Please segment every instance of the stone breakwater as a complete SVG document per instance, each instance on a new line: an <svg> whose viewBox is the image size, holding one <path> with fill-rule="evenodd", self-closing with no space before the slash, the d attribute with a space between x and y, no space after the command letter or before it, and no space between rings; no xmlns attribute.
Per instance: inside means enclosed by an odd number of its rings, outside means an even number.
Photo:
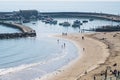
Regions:
<svg viewBox="0 0 120 80"><path fill-rule="evenodd" d="M32 28L18 24L14 23L10 23L0 22L1 25L4 25L9 27L16 28L22 31L23 32L15 33L4 33L0 34L0 39L7 39L16 38L29 37L35 37L36 35L35 29L34 31Z"/></svg>
<svg viewBox="0 0 120 80"><path fill-rule="evenodd" d="M57 17L59 18L64 17L80 17L93 18L103 19L117 22L120 22L120 16L118 15L111 14L103 13L96 13L92 12L94 13L90 12L41 12L40 15L43 16Z"/></svg>
<svg viewBox="0 0 120 80"><path fill-rule="evenodd" d="M0 34L0 39L7 39L16 38L29 37L35 37L37 35L34 33L2 33L4 34Z"/></svg>

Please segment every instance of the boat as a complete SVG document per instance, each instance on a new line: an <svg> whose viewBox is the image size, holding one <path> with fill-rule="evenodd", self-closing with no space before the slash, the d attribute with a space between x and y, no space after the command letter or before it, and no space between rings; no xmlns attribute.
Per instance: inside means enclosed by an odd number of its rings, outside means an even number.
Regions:
<svg viewBox="0 0 120 80"><path fill-rule="evenodd" d="M33 22L32 24L37 24Z"/></svg>
<svg viewBox="0 0 120 80"><path fill-rule="evenodd" d="M45 23L48 24L52 21L49 20L46 20Z"/></svg>
<svg viewBox="0 0 120 80"><path fill-rule="evenodd" d="M55 20L51 18L47 18L44 20L41 21L44 22L47 24L55 24L53 25L57 24L57 20Z"/></svg>
<svg viewBox="0 0 120 80"><path fill-rule="evenodd" d="M65 27L70 26L70 23L68 22L62 22L64 23L59 23L60 26L67 26Z"/></svg>
<svg viewBox="0 0 120 80"><path fill-rule="evenodd" d="M81 21L84 23L85 23L89 22L86 20Z"/></svg>
<svg viewBox="0 0 120 80"><path fill-rule="evenodd" d="M57 24L57 20L52 20L51 19L50 24L55 24L53 25Z"/></svg>
<svg viewBox="0 0 120 80"><path fill-rule="evenodd" d="M64 25L62 24L64 23L59 23L60 26Z"/></svg>
<svg viewBox="0 0 120 80"><path fill-rule="evenodd" d="M45 22L47 20L42 20L42 22Z"/></svg>
<svg viewBox="0 0 120 80"><path fill-rule="evenodd" d="M23 23L29 23L31 21L29 20L23 20Z"/></svg>
<svg viewBox="0 0 120 80"><path fill-rule="evenodd" d="M54 19L50 18L45 18L45 20L44 20L46 24L48 24Z"/></svg>
<svg viewBox="0 0 120 80"><path fill-rule="evenodd" d="M79 26L83 24L78 20L74 21L74 22L72 26L73 27L81 27Z"/></svg>
<svg viewBox="0 0 120 80"><path fill-rule="evenodd" d="M93 21L95 19L92 18L90 19L89 20L89 21Z"/></svg>
<svg viewBox="0 0 120 80"><path fill-rule="evenodd" d="M67 26L65 27L70 26L70 23L69 22L65 22L64 21L63 26Z"/></svg>

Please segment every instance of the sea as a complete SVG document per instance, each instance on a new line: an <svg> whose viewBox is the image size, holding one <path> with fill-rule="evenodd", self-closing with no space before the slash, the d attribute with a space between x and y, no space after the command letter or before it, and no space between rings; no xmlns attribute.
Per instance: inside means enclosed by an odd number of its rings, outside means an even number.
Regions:
<svg viewBox="0 0 120 80"><path fill-rule="evenodd" d="M36 30L37 35L38 36L34 37L11 39L6 39L0 40L0 80L34 80L37 78L42 78L42 76L44 76L60 69L64 66L68 64L73 60L75 60L78 56L78 49L75 44L74 44L70 41L64 39L53 37L55 35L60 35L65 32L66 33L79 33L84 29L89 29L102 26L105 25L119 25L120 23L111 21L98 19L94 19L93 21L89 21L89 18L83 18L79 17L81 18L53 18L59 22L57 23L65 22L65 21L69 22L73 25L73 21L78 20L82 21L84 20L88 20L88 23L84 23L80 28L73 28L72 26L68 27L64 27L59 25L60 24L54 25L46 24L40 21L41 20L33 21L32 21L28 23L23 23L23 25L28 26ZM3 12L15 11L24 10L35 9L41 12L91 12L106 13L119 15L120 11L119 9L120 5L120 1L116 2L112 1L113 2L105 1L89 1L85 2L81 1L31 1L21 1L17 0L19 1L0 1L0 11ZM1 25L0 26L0 33L12 33L21 32L20 30ZM94 32L86 31L86 33L92 33ZM81 46L81 50L82 52L82 48ZM18 21L13 21L16 22Z"/></svg>

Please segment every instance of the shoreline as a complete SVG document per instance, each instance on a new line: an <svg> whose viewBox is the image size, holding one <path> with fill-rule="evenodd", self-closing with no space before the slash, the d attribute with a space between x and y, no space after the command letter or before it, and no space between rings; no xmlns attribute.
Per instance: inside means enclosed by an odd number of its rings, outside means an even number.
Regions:
<svg viewBox="0 0 120 80"><path fill-rule="evenodd" d="M78 49L79 55L77 58L66 65L64 66L60 69L54 72L47 75L43 76L43 78L37 80L47 80L45 79L50 80L75 80L79 78L79 77L84 75L88 73L99 66L100 64L104 63L109 55L107 47L107 45L99 41L89 37L85 36L85 35L84 33L85 39L86 40L82 40L82 38L81 40L82 34L68 34L67 36L63 36L59 35L55 36L56 37L68 40L74 44ZM85 48L85 50L80 49L82 48ZM101 49L103 53L102 54L100 53L101 51ZM80 56L81 51L82 53ZM97 49L95 48L98 47ZM96 53L97 51L97 55Z"/></svg>

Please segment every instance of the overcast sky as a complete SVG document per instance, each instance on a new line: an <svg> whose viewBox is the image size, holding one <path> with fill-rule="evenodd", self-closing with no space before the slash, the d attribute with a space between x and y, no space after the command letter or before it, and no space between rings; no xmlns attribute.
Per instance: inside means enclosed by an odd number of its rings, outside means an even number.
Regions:
<svg viewBox="0 0 120 80"><path fill-rule="evenodd" d="M75 12L97 12L112 13L116 14L120 13L120 9L119 11L120 5L120 0L0 0L0 10L1 12L4 11L2 12L7 11L13 11L26 10L35 9L42 12L54 12L52 11L60 12L64 11L65 12L72 12L70 11ZM101 2L98 2L99 1ZM104 2L105 1L107 2Z"/></svg>
<svg viewBox="0 0 120 80"><path fill-rule="evenodd" d="M21 1L19 2L24 1L35 1L33 2L38 1L120 1L120 0L0 0L1 1L14 1L18 2Z"/></svg>

